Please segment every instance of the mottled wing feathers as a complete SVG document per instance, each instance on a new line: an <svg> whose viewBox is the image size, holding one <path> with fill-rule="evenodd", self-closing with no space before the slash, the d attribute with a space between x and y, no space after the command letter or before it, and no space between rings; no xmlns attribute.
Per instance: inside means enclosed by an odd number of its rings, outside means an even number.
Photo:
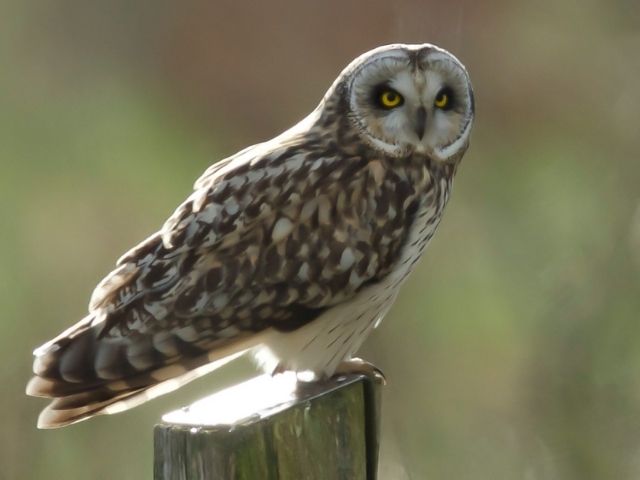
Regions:
<svg viewBox="0 0 640 480"><path fill-rule="evenodd" d="M363 284L387 273L406 235L417 197L412 178L404 178L380 160L367 160L361 157L343 158L325 158L297 152L294 146L264 157L253 157L244 153L244 162L231 162L219 169L176 210L161 231L122 257L116 270L96 289L90 307L91 311L106 312L106 335L113 336L164 331L170 328L196 328L198 337L233 337L240 331L256 331L291 319L290 307L320 309L349 299Z"/></svg>
<svg viewBox="0 0 640 480"><path fill-rule="evenodd" d="M364 284L375 281L390 270L404 240L418 203L416 189L430 179L424 168L391 168L387 160L324 155L291 143L270 151L264 144L251 148L210 169L196 183L196 189L167 221L161 230L122 256L115 270L98 285L90 301L90 316L37 351L34 372L28 391L34 395L67 398L51 404L56 413L42 421L54 426L83 418L116 401L143 394L145 389L214 360L259 343L257 333L270 327L288 331L309 321L326 308L351 298Z"/></svg>

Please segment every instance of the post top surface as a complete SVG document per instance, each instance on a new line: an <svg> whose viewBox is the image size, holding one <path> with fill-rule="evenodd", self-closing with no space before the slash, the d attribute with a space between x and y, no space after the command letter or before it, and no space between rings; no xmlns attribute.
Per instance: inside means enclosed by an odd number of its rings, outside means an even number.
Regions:
<svg viewBox="0 0 640 480"><path fill-rule="evenodd" d="M362 380L367 378L360 374L354 374L335 377L325 381L307 383L299 382L294 374L290 372L273 376L267 374L258 376L199 400L190 405L164 415L162 419L165 424L191 425L203 428L212 428L251 423L270 416L294 405L308 401L329 394L339 388Z"/></svg>

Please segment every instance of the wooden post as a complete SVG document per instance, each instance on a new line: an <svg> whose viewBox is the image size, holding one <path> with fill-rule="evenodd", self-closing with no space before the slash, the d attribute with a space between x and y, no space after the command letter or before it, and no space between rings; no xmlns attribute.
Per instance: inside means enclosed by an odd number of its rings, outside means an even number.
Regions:
<svg viewBox="0 0 640 480"><path fill-rule="evenodd" d="M378 378L357 374L336 377L327 381L304 384L295 382L295 376L286 374L274 377L260 376L196 402L192 405L165 415L162 423L154 428L154 480L375 480L377 466L381 384Z"/></svg>

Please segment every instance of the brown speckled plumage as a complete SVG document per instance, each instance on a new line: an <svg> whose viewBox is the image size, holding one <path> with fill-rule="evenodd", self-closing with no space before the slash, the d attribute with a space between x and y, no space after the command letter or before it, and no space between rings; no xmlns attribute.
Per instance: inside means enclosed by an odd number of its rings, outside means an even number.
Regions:
<svg viewBox="0 0 640 480"><path fill-rule="evenodd" d="M308 346L324 332L335 336L325 346L330 349L339 339L345 347L308 367L329 375L339 360L350 357L352 344L357 347L372 326L385 312L433 234L449 194L452 179L467 142L445 161L415 151L387 152L362 139L363 132L354 126L349 98L351 75L364 63L363 56L342 73L318 107L307 119L275 139L248 148L210 167L196 183L194 193L182 203L159 231L121 257L115 270L97 286L90 301L88 317L35 352L34 377L27 388L29 394L55 398L41 416L40 427L62 426L105 411L117 401L125 408L145 400L145 390L173 378L191 379L190 371L233 353L266 345L278 353L277 343L293 332L314 332L299 353L310 351ZM278 354L278 368L300 370L307 365ZM420 52L435 48L428 46L410 51L413 63ZM344 330L343 325L356 325L353 321L366 317L361 327ZM341 322L329 328L328 316ZM350 311L350 302L364 307Z"/></svg>

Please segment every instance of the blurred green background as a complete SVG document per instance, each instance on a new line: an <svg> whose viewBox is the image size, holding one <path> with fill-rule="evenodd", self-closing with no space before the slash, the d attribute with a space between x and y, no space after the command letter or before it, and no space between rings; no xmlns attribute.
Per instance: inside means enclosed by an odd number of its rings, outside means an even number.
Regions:
<svg viewBox="0 0 640 480"><path fill-rule="evenodd" d="M381 479L640 479L640 3L636 0L532 1L355 1L293 2L70 0L29 2L2 0L0 6L0 201L3 225L0 237L1 367L0 479L139 479L152 477L152 425L165 412L253 374L251 364L242 361L162 399L118 416L102 417L61 430L36 431L36 416L45 403L22 394L31 369L31 350L83 316L91 290L124 251L155 230L190 191L192 182L209 164L248 145L274 136L311 111L339 71L355 56L375 46L396 41L436 43L454 52L468 67L476 90L477 119L470 149L458 173L454 194L438 234L383 325L371 336L362 353L386 372Z"/></svg>

